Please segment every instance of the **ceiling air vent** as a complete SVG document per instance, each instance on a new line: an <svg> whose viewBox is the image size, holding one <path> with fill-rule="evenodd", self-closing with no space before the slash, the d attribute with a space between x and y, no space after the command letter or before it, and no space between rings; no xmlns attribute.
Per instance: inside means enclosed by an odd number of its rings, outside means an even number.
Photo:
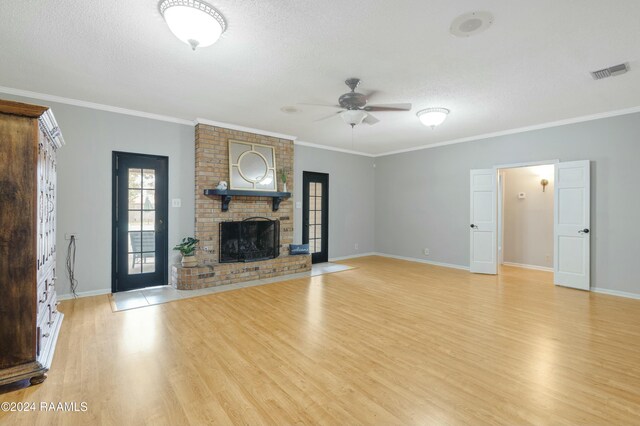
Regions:
<svg viewBox="0 0 640 426"><path fill-rule="evenodd" d="M592 77L596 80L618 75L626 73L628 70L628 65L625 63L617 65L611 67L591 72Z"/></svg>

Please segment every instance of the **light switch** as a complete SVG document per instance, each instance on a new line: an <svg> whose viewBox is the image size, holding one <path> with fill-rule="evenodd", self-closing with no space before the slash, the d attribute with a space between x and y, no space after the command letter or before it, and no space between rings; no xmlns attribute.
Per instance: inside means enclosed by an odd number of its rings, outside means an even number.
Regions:
<svg viewBox="0 0 640 426"><path fill-rule="evenodd" d="M302 207L302 202L297 202L295 203L296 209L301 209Z"/></svg>
<svg viewBox="0 0 640 426"><path fill-rule="evenodd" d="M178 199L172 199L172 207L177 207L177 208L181 207L181 199L177 198Z"/></svg>

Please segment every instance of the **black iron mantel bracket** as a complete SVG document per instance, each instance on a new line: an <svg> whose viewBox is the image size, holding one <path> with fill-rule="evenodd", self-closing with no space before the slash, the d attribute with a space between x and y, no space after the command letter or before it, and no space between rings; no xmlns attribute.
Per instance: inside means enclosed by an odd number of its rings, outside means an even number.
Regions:
<svg viewBox="0 0 640 426"><path fill-rule="evenodd" d="M221 211L225 212L228 211L229 206L234 196L253 197L268 197L272 199L272 211L278 211L281 202L291 197L291 192L261 191L239 190L230 190L204 189L204 195L209 196L220 196L221 202Z"/></svg>
<svg viewBox="0 0 640 426"><path fill-rule="evenodd" d="M229 205L232 200L232 196L230 195L221 195L221 210L224 212L228 211L228 209Z"/></svg>

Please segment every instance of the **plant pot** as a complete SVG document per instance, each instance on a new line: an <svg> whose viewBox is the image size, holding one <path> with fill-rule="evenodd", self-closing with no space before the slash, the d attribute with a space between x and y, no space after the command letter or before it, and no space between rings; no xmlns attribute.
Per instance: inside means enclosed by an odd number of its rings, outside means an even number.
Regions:
<svg viewBox="0 0 640 426"><path fill-rule="evenodd" d="M195 255L190 255L192 256L183 256L181 262L182 267L187 268L189 268L197 266L197 259Z"/></svg>
<svg viewBox="0 0 640 426"><path fill-rule="evenodd" d="M283 182L282 188L282 192L287 192L287 183L285 182Z"/></svg>

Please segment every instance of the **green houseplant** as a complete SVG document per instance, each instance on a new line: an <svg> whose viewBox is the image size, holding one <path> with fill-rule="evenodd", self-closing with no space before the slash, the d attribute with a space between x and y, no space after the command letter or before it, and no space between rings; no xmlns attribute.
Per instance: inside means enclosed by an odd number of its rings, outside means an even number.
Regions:
<svg viewBox="0 0 640 426"><path fill-rule="evenodd" d="M184 237L181 243L174 246L173 250L177 250L182 254L182 258L181 263L183 267L193 267L197 265L197 259L195 253L199 240L193 237Z"/></svg>
<svg viewBox="0 0 640 426"><path fill-rule="evenodd" d="M282 168L278 170L278 174L280 179L282 182L282 192L287 192L288 169L284 168Z"/></svg>

